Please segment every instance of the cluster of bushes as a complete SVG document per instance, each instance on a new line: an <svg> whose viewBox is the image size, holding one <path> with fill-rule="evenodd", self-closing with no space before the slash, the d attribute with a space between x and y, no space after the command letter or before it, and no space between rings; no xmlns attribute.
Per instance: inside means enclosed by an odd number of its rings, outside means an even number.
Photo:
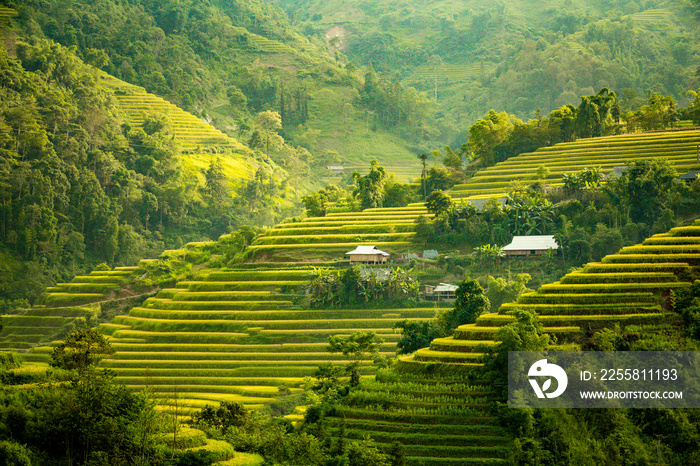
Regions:
<svg viewBox="0 0 700 466"><path fill-rule="evenodd" d="M338 307L372 303L372 305L386 305L389 301L391 307L410 305L415 303L418 297L418 284L408 272L399 267L391 269L388 273L384 270L354 266L341 271L319 270L309 284L311 307Z"/></svg>

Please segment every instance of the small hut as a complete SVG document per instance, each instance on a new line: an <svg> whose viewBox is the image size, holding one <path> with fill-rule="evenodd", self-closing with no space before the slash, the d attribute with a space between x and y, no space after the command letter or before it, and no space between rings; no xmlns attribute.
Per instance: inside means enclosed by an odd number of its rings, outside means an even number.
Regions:
<svg viewBox="0 0 700 466"><path fill-rule="evenodd" d="M691 183L700 177L700 170L689 170L688 172L678 178L679 180L687 183Z"/></svg>
<svg viewBox="0 0 700 466"><path fill-rule="evenodd" d="M350 263L353 264L363 263L368 264L379 264L386 263L390 254L380 250L373 246L357 246L355 250L346 253L345 255L350 257Z"/></svg>
<svg viewBox="0 0 700 466"><path fill-rule="evenodd" d="M422 255L424 259L434 260L439 258L439 254L437 250L424 250Z"/></svg>
<svg viewBox="0 0 700 466"><path fill-rule="evenodd" d="M441 283L436 286L426 285L425 288L425 299L428 300L440 301L455 300L457 295L455 293L459 286L445 283Z"/></svg>
<svg viewBox="0 0 700 466"><path fill-rule="evenodd" d="M506 256L521 256L544 255L549 250L557 251L558 247L553 235L535 235L531 236L515 236L510 244L502 248Z"/></svg>

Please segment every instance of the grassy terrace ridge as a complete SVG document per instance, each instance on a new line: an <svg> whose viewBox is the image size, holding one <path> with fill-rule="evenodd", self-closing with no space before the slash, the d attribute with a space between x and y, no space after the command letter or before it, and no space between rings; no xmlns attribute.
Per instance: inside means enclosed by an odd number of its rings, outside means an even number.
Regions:
<svg viewBox="0 0 700 466"><path fill-rule="evenodd" d="M378 372L374 381L363 382L359 390L354 390L337 410L338 414L328 421L332 435L339 435L341 429L348 438L357 439L370 435L381 449L388 451L395 440L402 443L406 452L408 464L484 464L505 463L511 437L498 425L497 420L487 414L488 391L482 386L450 379L422 373L418 381L408 373L398 378L395 372L386 370ZM452 378L460 372L453 372Z"/></svg>
<svg viewBox="0 0 700 466"><path fill-rule="evenodd" d="M532 153L526 153L506 160L479 172L465 184L455 186L449 193L453 198L472 197L486 194L495 195L507 192L509 184L513 179L527 184L537 181L536 170L542 164L551 171L545 181L551 186L560 186L562 173L571 173L579 171L586 167L601 167L603 173L609 173L613 167L623 165L632 160L654 157L667 158L681 175L690 169L700 169L700 165L696 160L696 148L700 141L700 130L693 128L687 130L632 134L583 139L568 143L561 143L554 146L542 148Z"/></svg>
<svg viewBox="0 0 700 466"><path fill-rule="evenodd" d="M410 251L414 246L410 240L415 233L415 220L427 212L422 204L397 209L387 208L369 209L359 212L330 213L323 217L307 217L299 219L289 219L258 236L248 248L247 258L253 260L268 260L273 257L277 260L291 262L308 260L326 262L330 259L344 260L344 254L359 245L374 245L390 253L401 253Z"/></svg>
<svg viewBox="0 0 700 466"><path fill-rule="evenodd" d="M182 151L181 160L184 171L190 176L196 176L204 183L203 171L209 166L213 153L221 162L223 171L230 183L235 184L251 178L262 163L254 158L252 151L244 145L202 120L161 98L146 92L143 88L129 84L105 73L99 72L99 84L104 88L113 92L120 109L129 123L135 126L141 126L146 116L155 116L164 115L169 122L177 148Z"/></svg>
<svg viewBox="0 0 700 466"><path fill-rule="evenodd" d="M513 321L513 317L505 313L519 308L531 310L540 315L540 320L548 331L557 331L559 340L578 342L582 336L581 331L570 331L576 327L589 331L611 326L617 323L621 325L635 324L655 326L674 320L676 316L665 311L669 309L668 294L670 290L691 285L681 276L687 276L688 267L700 265L700 261L687 261L688 254L700 254L700 237L682 235L695 233L699 222L692 226L675 228L662 235L656 235L638 245L621 249L617 254L606 256L600 263L589 263L582 270L569 273L555 283L542 285L537 292L524 294L516 303L508 303L491 313L481 315L475 323L459 327L453 336L436 342L435 347L417 352L412 362L440 362L446 359L459 360L452 349L460 347L465 359L473 361L473 351L481 340L491 340L492 336L499 327ZM681 247L685 260L676 262L672 253L664 254L665 261L644 261L648 257L655 259L659 256L659 248L666 248L673 253ZM658 237L675 239L669 244L659 247L653 240ZM619 257L626 257L633 254L636 261L619 264L615 259ZM448 353L441 358L440 352ZM563 332L557 330L570 329Z"/></svg>
<svg viewBox="0 0 700 466"><path fill-rule="evenodd" d="M4 6L0 6L0 24L2 24L2 22L6 21L17 15L17 11L11 8L9 8Z"/></svg>
<svg viewBox="0 0 700 466"><path fill-rule="evenodd" d="M344 356L325 352L329 335L346 335L363 330L374 330L384 341L379 352L386 356L394 355L399 334L392 327L401 319L428 320L436 315L436 306L432 303L417 307L369 309L309 309L302 291L319 267L335 269L349 266L343 254L361 243L350 239L357 237L382 237L384 241L371 243L393 254L411 247L412 221L426 211L419 205L408 209L381 209L310 219L309 225L331 221L334 226L344 226L347 221L361 222L396 217L411 225L406 231L373 233L374 225L353 224L351 233L339 235L330 230L313 233L317 240L337 241L337 236L342 236L345 242L311 243L306 235L273 235L274 228L260 235L247 250L250 257L257 261L259 251L292 250L291 257L273 256L280 264L268 261L234 264L227 267L212 268L208 263L196 265L202 251L225 254L218 242L191 243L177 251L166 251L160 256L178 261L193 260L191 271L132 309L99 327L107 335L117 352L100 364L115 371L118 381L134 388L150 386L165 404L170 393L177 389L186 405L195 408L220 400L240 401L251 407L259 407L291 389L296 390L302 386L304 377L312 376L319 364L330 361L343 364ZM125 280L126 274L101 272L92 276L84 286L113 287ZM45 342L26 357L34 362L48 361L52 346ZM147 260L140 263L141 269L156 270L158 261ZM376 369L366 360L361 367L362 374L372 375ZM66 295L78 295L82 287L68 285ZM312 249L318 262L307 262ZM87 281L76 277L76 284Z"/></svg>
<svg viewBox="0 0 700 466"><path fill-rule="evenodd" d="M662 235L657 235L632 248L636 261L618 263L614 257L630 257L627 248L598 262L587 264L582 270L569 273L556 283L541 286L538 291L525 294L516 303L507 303L477 318L476 322L458 327L452 336L434 339L429 348L420 349L412 355L400 358L394 370L378 373L375 381L362 383L361 388L365 391L350 399L330 422L337 433L344 423L347 437L358 438L368 435L376 439L380 447L388 449L392 441L401 441L406 449L408 464L469 464L505 461L510 441L505 433L493 434L498 427L485 408L474 402L480 400L478 385L462 393L441 393L438 389L442 373L446 377L461 373L465 378L482 364L484 348L495 345L494 336L499 329L516 319L507 313L519 308L536 312L546 332L557 336L557 348L576 349L586 333L616 325L635 325L650 331L676 323L679 316L669 312L668 292L673 288L691 285L686 279L690 267L700 266L700 260L694 261L683 253L683 260L678 260L671 254L665 254L665 260L644 261L645 258L658 258L655 238L672 238L671 245L680 245L700 253L700 220L692 226L675 228ZM464 419L456 420L458 410L471 409L464 417L474 417L470 431L460 429ZM417 376L433 382L418 389L411 383ZM439 436L432 430L436 422L447 436L447 443L438 440ZM419 394L413 401L402 394L408 391ZM438 422L433 416L438 414L444 416ZM367 390L375 391L373 395L365 394Z"/></svg>
<svg viewBox="0 0 700 466"><path fill-rule="evenodd" d="M85 276L75 276L70 283L60 283L55 286L47 288L40 302L30 309L21 309L2 316L4 326L0 332L0 349L8 349L22 352L26 352L39 345L44 345L64 337L70 330L96 318L99 311L99 302L118 299L128 300L137 294L128 289L130 282L145 271L137 267L119 267L112 270L96 270Z"/></svg>

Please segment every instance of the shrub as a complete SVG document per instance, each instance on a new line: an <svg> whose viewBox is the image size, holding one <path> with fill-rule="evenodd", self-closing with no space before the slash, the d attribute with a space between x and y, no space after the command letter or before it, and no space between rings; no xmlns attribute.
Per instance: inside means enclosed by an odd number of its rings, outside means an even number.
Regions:
<svg viewBox="0 0 700 466"><path fill-rule="evenodd" d="M22 360L17 353L9 351L0 351L0 370L6 371L7 370L18 368L22 365Z"/></svg>

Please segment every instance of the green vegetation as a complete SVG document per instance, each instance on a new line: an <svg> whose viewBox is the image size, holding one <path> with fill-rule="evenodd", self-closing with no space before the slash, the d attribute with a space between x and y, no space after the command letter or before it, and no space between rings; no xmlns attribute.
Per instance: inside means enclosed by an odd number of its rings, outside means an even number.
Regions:
<svg viewBox="0 0 700 466"><path fill-rule="evenodd" d="M92 464L96 461L108 461L112 464L192 464L193 459L200 461L217 461L234 457L233 447L225 442L207 439L202 431L184 428L171 412L159 412L147 392L137 393L114 383L112 374L94 367L99 360L113 351L101 333L93 329L86 328L71 332L65 342L56 348L52 358L53 371L35 370L30 366L23 366L20 359L12 353L3 353L1 375L4 386L0 404L0 454L6 464ZM173 430L168 431L167 425L173 426Z"/></svg>
<svg viewBox="0 0 700 466"><path fill-rule="evenodd" d="M450 193L453 198L470 197L487 194L491 196L503 195L512 189L511 183L516 181L522 186L535 186L542 190L567 185L567 177L584 170L597 168L603 174L609 174L616 167L628 165L632 162L655 157L663 157L675 168L679 175L697 167L696 154L696 147L699 140L696 131L686 132L644 133L587 139L568 143L562 143L510 158L478 173L465 184L457 185ZM538 178L537 171L542 166L550 171L544 178ZM562 173L567 174L562 179Z"/></svg>
<svg viewBox="0 0 700 466"><path fill-rule="evenodd" d="M507 5L451 5L441 1L387 10L392 3L334 5L284 0L292 18L264 1L11 1L0 7L0 76L0 189L1 348L20 352L0 352L0 462L15 464L296 464L329 466L451 464L693 464L698 451L696 415L683 411L616 412L614 416L510 410L503 405L507 351L527 349L622 351L697 350L700 248L700 181L676 179L697 164L699 99L692 79L697 43L689 18L700 11L694 1L613 4L614 13L597 3L558 5L520 1ZM515 235L553 235L558 248L517 258L505 247ZM360 264L348 252L363 244L387 251L378 264ZM493 89L509 101L488 112ZM430 99L400 81L429 91Z"/></svg>
<svg viewBox="0 0 700 466"><path fill-rule="evenodd" d="M308 175L328 176L327 165L342 165L352 172L358 160L367 163L374 157L391 166L402 180L417 176L417 166L406 165L401 159L409 159L412 146L425 140L431 107L426 98L417 92L365 71L336 62L329 57L322 41L304 36L292 26L283 12L267 3L257 0L241 0L204 5L191 0L162 4L145 1L129 4L112 1L98 5L88 1L76 0L67 4L60 2L8 2L21 13L17 21L26 34L45 36L67 47L76 46L82 59L113 76L164 98L273 159L290 173L289 184L294 187L319 187ZM221 135L210 131L193 131L184 146L196 149L197 141L221 140ZM123 100L131 105L143 103L142 96L127 91ZM199 159L202 164L210 162L207 157Z"/></svg>
<svg viewBox="0 0 700 466"><path fill-rule="evenodd" d="M608 2L573 0L563 10L560 2L520 0L503 4L486 4L477 1L453 2L440 0L413 6L391 0L375 3L349 1L277 0L300 29L315 39L324 39L339 60L360 66L371 63L375 72L427 93L438 109L436 127L440 132L434 147L442 147L446 141L455 148L462 144L468 127L492 109L504 109L522 119L538 116L569 106L578 107L581 96L593 95L603 86L616 91L619 102L619 116L640 108L653 93L683 101L687 90L697 87L693 77L697 64L693 58L698 42L693 24L698 10L695 1ZM646 121L654 121L655 107L645 111ZM663 99L657 99L657 108L663 106Z"/></svg>

